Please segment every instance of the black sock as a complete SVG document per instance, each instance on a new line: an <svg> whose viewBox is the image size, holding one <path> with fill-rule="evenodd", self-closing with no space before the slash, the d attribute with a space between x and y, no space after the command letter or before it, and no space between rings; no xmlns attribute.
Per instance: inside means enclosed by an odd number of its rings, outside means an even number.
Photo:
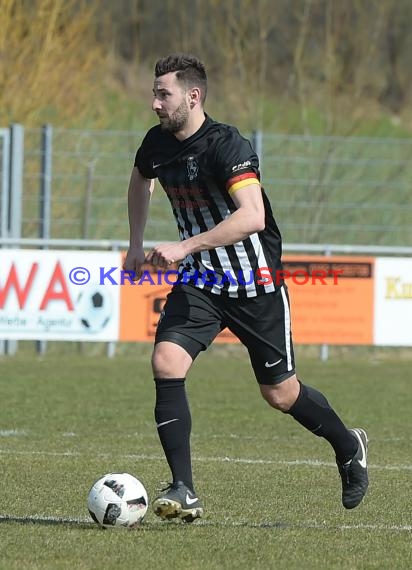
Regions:
<svg viewBox="0 0 412 570"><path fill-rule="evenodd" d="M156 392L155 418L157 426L159 438L172 473L173 481L183 481L194 492L193 486L190 447L191 417L185 387L185 378L171 379L165 379L155 378Z"/></svg>
<svg viewBox="0 0 412 570"><path fill-rule="evenodd" d="M335 452L337 460L342 464L352 459L358 448L358 443L331 407L323 394L313 388L300 383L300 392L297 399L288 412L294 419L317 436L324 437L332 446Z"/></svg>

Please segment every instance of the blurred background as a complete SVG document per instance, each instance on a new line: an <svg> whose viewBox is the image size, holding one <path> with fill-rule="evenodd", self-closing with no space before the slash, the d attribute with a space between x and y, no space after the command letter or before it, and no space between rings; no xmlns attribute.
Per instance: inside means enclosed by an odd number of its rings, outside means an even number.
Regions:
<svg viewBox="0 0 412 570"><path fill-rule="evenodd" d="M157 59L173 51L188 51L200 57L208 68L209 90L206 110L214 119L234 124L253 141L261 160L263 184L272 201L285 242L370 244L405 246L411 244L412 102L412 1L406 0L133 0L0 0L0 144L4 198L6 179L13 178L7 208L13 210L11 221L2 216L2 236L101 239L127 239L125 196L134 156L146 129L157 122L150 108L154 65ZM164 194L156 191L146 239L176 239L175 229Z"/></svg>

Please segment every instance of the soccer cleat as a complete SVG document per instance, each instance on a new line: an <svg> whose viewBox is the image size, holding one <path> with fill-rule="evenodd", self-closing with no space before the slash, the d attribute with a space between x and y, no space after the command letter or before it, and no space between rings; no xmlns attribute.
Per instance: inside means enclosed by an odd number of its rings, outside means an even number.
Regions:
<svg viewBox="0 0 412 570"><path fill-rule="evenodd" d="M168 492L154 500L153 504L153 508L156 515L163 519L171 519L179 517L186 523L192 523L195 519L200 518L203 514L203 509L199 500L193 492L180 480L169 485L163 490Z"/></svg>
<svg viewBox="0 0 412 570"><path fill-rule="evenodd" d="M342 482L342 504L347 509L352 509L358 506L367 492L368 484L367 457L368 440L366 432L362 429L358 428L348 429L352 435L357 439L359 443L357 452L351 460L344 464L337 463Z"/></svg>

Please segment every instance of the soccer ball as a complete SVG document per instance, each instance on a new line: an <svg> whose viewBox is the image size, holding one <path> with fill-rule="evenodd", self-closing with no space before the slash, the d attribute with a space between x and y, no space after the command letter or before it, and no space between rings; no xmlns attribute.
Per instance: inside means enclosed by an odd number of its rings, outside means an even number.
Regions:
<svg viewBox="0 0 412 570"><path fill-rule="evenodd" d="M148 508L148 498L146 490L144 486L138 479L131 475L126 473L109 473L95 482L90 490L88 497L88 510L93 520L98 524L104 527L118 527L133 528L142 522Z"/></svg>
<svg viewBox="0 0 412 570"><path fill-rule="evenodd" d="M106 287L97 285L92 285L81 291L76 303L76 312L83 329L91 333L101 332L108 323L111 317L112 311L112 301L110 293Z"/></svg>

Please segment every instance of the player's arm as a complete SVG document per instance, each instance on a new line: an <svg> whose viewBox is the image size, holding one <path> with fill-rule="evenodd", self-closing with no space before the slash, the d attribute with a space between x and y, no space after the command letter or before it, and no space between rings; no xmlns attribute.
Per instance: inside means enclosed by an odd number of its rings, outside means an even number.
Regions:
<svg viewBox="0 0 412 570"><path fill-rule="evenodd" d="M145 260L145 256L143 248L143 240L144 230L148 215L150 200L154 187L154 181L143 177L137 167L133 167L128 190L128 212L130 235L130 245L123 266L124 270L135 272L136 277L140 277L141 267Z"/></svg>
<svg viewBox="0 0 412 570"><path fill-rule="evenodd" d="M245 239L253 233L261 231L265 228L265 213L260 184L257 179L253 177L253 182L231 190L231 195L237 209L226 219L210 230L197 235L178 243L167 243L158 245L149 254L148 259L152 264L166 266L185 257L190 254L236 243Z"/></svg>
<svg viewBox="0 0 412 570"><path fill-rule="evenodd" d="M150 200L154 187L154 181L143 177L137 167L133 167L128 190L128 212L130 235L130 248L142 247L144 230L148 215Z"/></svg>
<svg viewBox="0 0 412 570"><path fill-rule="evenodd" d="M186 254L198 252L223 246L230 245L242 241L254 233L262 231L265 227L265 212L260 184L256 181L231 192L231 196L237 208L229 217L210 230L192 237L186 240L182 244L186 249Z"/></svg>

